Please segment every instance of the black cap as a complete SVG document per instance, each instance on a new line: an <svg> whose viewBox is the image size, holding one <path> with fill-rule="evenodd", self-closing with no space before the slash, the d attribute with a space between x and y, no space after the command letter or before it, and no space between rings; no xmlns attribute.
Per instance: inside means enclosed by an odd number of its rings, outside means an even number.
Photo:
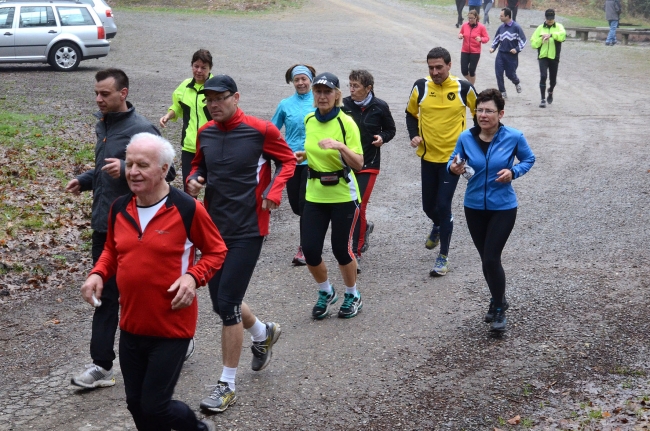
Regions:
<svg viewBox="0 0 650 431"><path fill-rule="evenodd" d="M237 92L237 86L234 80L230 76L226 75L216 75L205 82L203 89L199 91L199 94L204 94L207 90L211 91L220 92L224 92L229 91L233 93Z"/></svg>
<svg viewBox="0 0 650 431"><path fill-rule="evenodd" d="M330 88L335 89L339 89L339 79L331 73L325 72L316 76L312 82L312 86L317 85L324 85Z"/></svg>
<svg viewBox="0 0 650 431"><path fill-rule="evenodd" d="M545 12L545 18L548 19L554 19L555 17L555 13L554 9L547 9Z"/></svg>

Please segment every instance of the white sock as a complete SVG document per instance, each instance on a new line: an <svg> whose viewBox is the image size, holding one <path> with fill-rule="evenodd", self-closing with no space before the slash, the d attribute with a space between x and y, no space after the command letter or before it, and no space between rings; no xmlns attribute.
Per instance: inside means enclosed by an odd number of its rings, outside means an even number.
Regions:
<svg viewBox="0 0 650 431"><path fill-rule="evenodd" d="M235 380L237 369L236 367L234 368L225 367L224 365L223 369L222 374L219 380L228 383L228 385L234 392L235 390Z"/></svg>
<svg viewBox="0 0 650 431"><path fill-rule="evenodd" d="M356 297L358 297L359 296L356 284L352 287L347 287L346 285L346 294L352 294Z"/></svg>
<svg viewBox="0 0 650 431"><path fill-rule="evenodd" d="M265 340L267 336L266 325L258 319L256 317L256 321L252 327L247 330L251 335L251 340L255 342L260 342Z"/></svg>
<svg viewBox="0 0 650 431"><path fill-rule="evenodd" d="M326 294L331 294L332 292L332 287L330 282L329 279L322 283L318 283L319 285L319 290L328 293Z"/></svg>

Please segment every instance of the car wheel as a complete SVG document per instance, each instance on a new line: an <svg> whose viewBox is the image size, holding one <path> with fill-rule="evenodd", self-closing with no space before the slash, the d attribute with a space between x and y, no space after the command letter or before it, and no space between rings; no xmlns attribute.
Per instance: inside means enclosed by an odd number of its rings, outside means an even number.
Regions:
<svg viewBox="0 0 650 431"><path fill-rule="evenodd" d="M49 63L55 70L62 71L73 71L78 67L81 60L81 54L79 48L74 43L68 42L63 42L54 46L49 53Z"/></svg>

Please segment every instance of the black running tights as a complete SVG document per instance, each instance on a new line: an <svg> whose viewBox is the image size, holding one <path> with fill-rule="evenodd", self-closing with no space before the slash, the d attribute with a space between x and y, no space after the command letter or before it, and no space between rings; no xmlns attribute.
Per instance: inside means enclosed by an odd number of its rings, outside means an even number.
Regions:
<svg viewBox="0 0 650 431"><path fill-rule="evenodd" d="M542 99L546 99L546 93L545 95L546 88L547 72L549 76L549 85L548 92L552 93L556 85L557 76L559 61L554 59L544 58L538 59L539 63L540 73L540 91Z"/></svg>
<svg viewBox="0 0 650 431"><path fill-rule="evenodd" d="M481 258L482 264L482 269L496 307L500 307L505 300L506 277L501 262L502 252L514 226L516 218L517 208L499 211L477 210L464 207L465 214L470 234Z"/></svg>

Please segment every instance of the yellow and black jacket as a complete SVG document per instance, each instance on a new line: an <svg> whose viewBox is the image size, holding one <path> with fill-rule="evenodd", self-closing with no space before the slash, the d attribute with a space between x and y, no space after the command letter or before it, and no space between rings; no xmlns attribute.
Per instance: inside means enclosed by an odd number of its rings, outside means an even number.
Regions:
<svg viewBox="0 0 650 431"><path fill-rule="evenodd" d="M416 136L422 137L423 141L417 149L417 155L426 161L437 163L447 163L461 132L465 130L467 107L474 118L476 105L476 93L471 83L454 76L450 75L441 85L434 84L430 76L417 80L413 86L406 110L406 122L411 140Z"/></svg>

